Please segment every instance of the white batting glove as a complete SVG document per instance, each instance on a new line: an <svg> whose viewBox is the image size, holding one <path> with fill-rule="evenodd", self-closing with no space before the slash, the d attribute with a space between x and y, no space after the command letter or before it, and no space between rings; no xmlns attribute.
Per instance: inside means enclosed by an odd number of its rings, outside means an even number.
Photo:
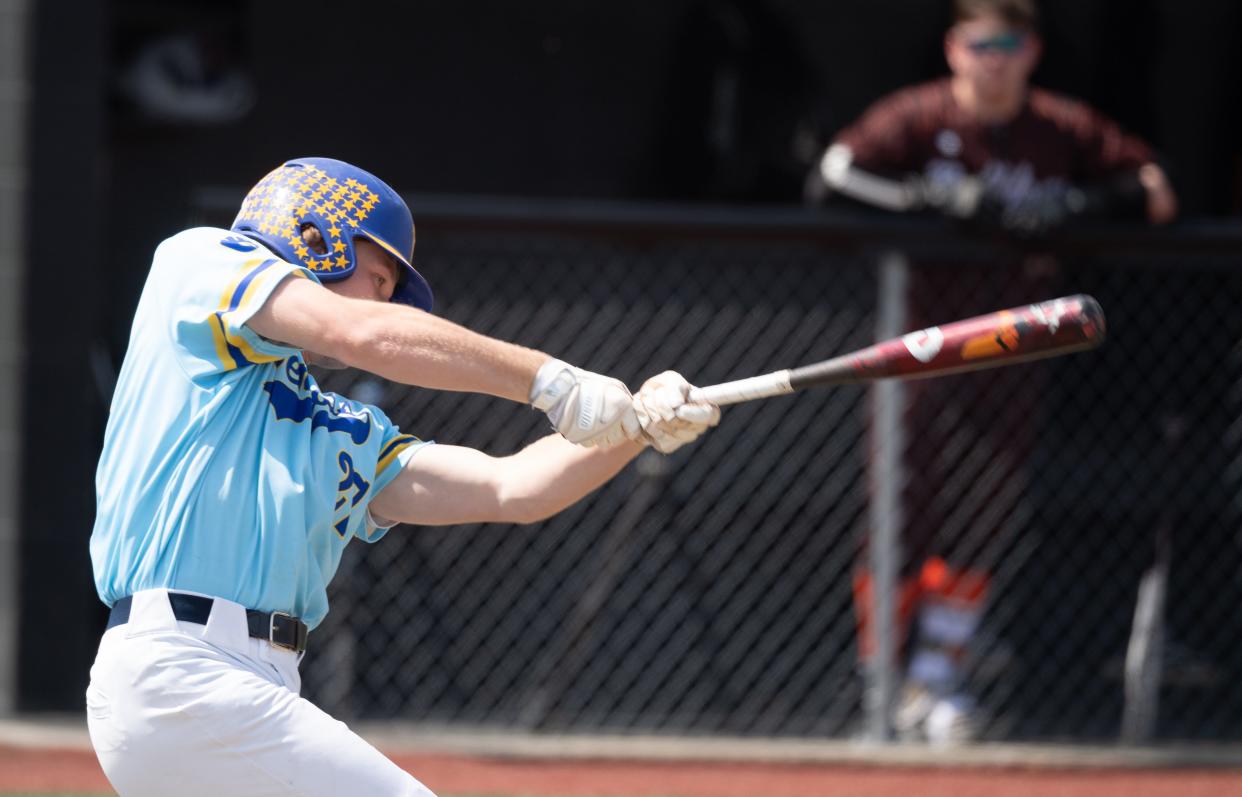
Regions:
<svg viewBox="0 0 1242 797"><path fill-rule="evenodd" d="M634 398L634 405L641 427L644 440L659 452L667 454L696 439L709 428L718 425L721 416L719 407L708 402L687 402L687 396L692 386L677 372L667 371L647 380Z"/></svg>
<svg viewBox="0 0 1242 797"><path fill-rule="evenodd" d="M627 387L618 380L577 368L557 359L549 359L537 372L531 391L530 404L547 414L554 428L569 441L584 446L610 447L628 439L641 439L641 428L633 404L633 398Z"/></svg>

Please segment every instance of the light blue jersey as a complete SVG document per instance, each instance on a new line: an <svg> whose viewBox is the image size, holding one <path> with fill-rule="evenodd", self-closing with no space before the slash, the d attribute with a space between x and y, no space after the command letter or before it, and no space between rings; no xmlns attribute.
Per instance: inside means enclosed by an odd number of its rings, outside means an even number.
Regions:
<svg viewBox="0 0 1242 797"><path fill-rule="evenodd" d="M284 279L315 278L311 271L283 261L252 240L225 230L198 227L164 241L157 250L137 311L114 397L96 479L97 515L90 545L97 590L106 604L145 588L171 588L222 597L256 610L294 613L313 628L327 615L326 585L335 573L345 544L354 536L372 543L386 532L372 523L367 506L424 443L400 430L377 408L320 391L298 350L263 339L244 325Z"/></svg>

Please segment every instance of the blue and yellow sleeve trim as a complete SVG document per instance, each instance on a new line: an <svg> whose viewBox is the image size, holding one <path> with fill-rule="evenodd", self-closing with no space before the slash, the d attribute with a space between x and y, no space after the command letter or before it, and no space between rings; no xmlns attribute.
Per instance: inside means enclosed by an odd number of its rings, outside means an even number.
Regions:
<svg viewBox="0 0 1242 797"><path fill-rule="evenodd" d="M415 444L423 442L414 435L399 435L385 445L380 451L375 473L377 477L385 471L397 458L400 453Z"/></svg>
<svg viewBox="0 0 1242 797"><path fill-rule="evenodd" d="M216 310L210 319L217 357L226 371L258 363L276 362L288 356L284 354L277 355L260 353L243 337L229 332L233 315L248 310L253 301L257 286L262 282L260 276L279 261L274 259L262 260L255 258L244 263L238 276L226 288ZM292 271L292 276L308 278L303 270Z"/></svg>

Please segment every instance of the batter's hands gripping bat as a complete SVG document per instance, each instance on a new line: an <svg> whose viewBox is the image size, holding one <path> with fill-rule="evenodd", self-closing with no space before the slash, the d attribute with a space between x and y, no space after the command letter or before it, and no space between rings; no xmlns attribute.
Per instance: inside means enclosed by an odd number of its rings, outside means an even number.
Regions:
<svg viewBox="0 0 1242 797"><path fill-rule="evenodd" d="M1079 294L966 319L914 332L821 362L744 379L691 389L689 401L704 400L723 405L790 393L807 387L893 377L911 379L990 368L1095 348L1105 340L1105 318L1098 301L1087 295Z"/></svg>

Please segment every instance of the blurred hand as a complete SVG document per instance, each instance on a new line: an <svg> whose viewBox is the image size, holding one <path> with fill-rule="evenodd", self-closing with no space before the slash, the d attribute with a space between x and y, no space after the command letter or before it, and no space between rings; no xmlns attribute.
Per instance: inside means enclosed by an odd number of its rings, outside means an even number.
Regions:
<svg viewBox="0 0 1242 797"><path fill-rule="evenodd" d="M999 229L1021 238L1031 238L1045 235L1059 228L1084 211L1087 200L1082 190L1072 187L1065 191L1037 190L1016 201L1008 201L986 186L982 180L973 176L966 176L950 185L935 185L925 181L922 189L925 206L935 209L947 217L957 219L979 229Z"/></svg>
<svg viewBox="0 0 1242 797"><path fill-rule="evenodd" d="M1063 192L1039 191L1003 209L1000 214L1000 223L1002 228L1019 237L1037 237L1049 234L1064 225L1074 216L1082 213L1085 203L1082 190L1072 188Z"/></svg>
<svg viewBox="0 0 1242 797"><path fill-rule="evenodd" d="M964 176L950 184L945 184L930 181L919 174L908 179L907 183L911 191L921 198L923 206L933 209L948 217L968 221L975 220L994 207L996 201L988 192L982 180L973 176Z"/></svg>
<svg viewBox="0 0 1242 797"><path fill-rule="evenodd" d="M1178 211L1178 200L1166 173L1156 163L1147 163L1138 170L1138 178L1146 193L1146 209L1148 221L1156 225L1167 224L1176 218Z"/></svg>
<svg viewBox="0 0 1242 797"><path fill-rule="evenodd" d="M660 452L667 454L696 439L709 428L718 424L721 416L719 406L706 402L687 402L687 396L692 386L679 374L673 371L666 371L647 380L634 398L634 407L641 426L642 439Z"/></svg>

